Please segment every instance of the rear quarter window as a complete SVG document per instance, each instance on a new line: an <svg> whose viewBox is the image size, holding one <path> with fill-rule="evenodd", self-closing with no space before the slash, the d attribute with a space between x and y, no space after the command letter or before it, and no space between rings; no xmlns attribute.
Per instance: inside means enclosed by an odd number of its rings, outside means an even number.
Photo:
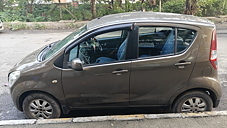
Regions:
<svg viewBox="0 0 227 128"><path fill-rule="evenodd" d="M193 42L197 34L198 33L194 30L183 28L177 28L177 39L180 39L178 40L177 41L177 52L180 53L188 49L189 47Z"/></svg>

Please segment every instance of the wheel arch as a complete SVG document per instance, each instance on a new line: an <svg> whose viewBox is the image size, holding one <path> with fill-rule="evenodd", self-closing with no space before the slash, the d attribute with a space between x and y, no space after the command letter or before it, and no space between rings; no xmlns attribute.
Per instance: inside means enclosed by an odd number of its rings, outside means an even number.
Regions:
<svg viewBox="0 0 227 128"><path fill-rule="evenodd" d="M58 99L51 94L43 91L33 90L32 91L28 91L23 93L19 98L19 110L23 111L23 107L22 107L24 99L31 94L37 93L41 93L51 97L52 98L56 101L60 108L61 112L65 113L64 107L63 106Z"/></svg>
<svg viewBox="0 0 227 128"><path fill-rule="evenodd" d="M216 94L212 91L212 90L204 88L193 88L182 92L173 98L172 99L170 103L171 108L172 110L173 106L178 99L185 94L189 92L196 91L203 92L207 94L209 94L207 95L211 97L209 98L211 98L213 103L213 107L217 107L216 103L215 105L217 98Z"/></svg>

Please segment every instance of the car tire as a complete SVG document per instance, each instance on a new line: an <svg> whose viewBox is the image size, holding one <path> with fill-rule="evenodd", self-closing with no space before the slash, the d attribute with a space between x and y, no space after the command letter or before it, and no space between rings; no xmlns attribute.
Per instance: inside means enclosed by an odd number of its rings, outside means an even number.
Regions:
<svg viewBox="0 0 227 128"><path fill-rule="evenodd" d="M24 99L23 104L23 111L25 114L27 118L34 119L45 119L56 118L60 117L61 113L61 111L58 103L51 97L45 94L41 93L34 93L29 95Z"/></svg>
<svg viewBox="0 0 227 128"><path fill-rule="evenodd" d="M211 111L213 107L213 103L211 98L210 97L206 92L196 91L191 91L193 92L188 92L181 96L174 102L173 107L173 112L178 113L195 113L207 111Z"/></svg>

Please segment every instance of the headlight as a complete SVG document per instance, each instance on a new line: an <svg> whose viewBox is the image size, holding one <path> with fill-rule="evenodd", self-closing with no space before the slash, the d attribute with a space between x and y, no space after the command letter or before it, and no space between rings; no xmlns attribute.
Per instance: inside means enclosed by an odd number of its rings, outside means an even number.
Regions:
<svg viewBox="0 0 227 128"><path fill-rule="evenodd" d="M11 72L8 79L9 85L10 88L20 76L20 71L13 71L15 72Z"/></svg>

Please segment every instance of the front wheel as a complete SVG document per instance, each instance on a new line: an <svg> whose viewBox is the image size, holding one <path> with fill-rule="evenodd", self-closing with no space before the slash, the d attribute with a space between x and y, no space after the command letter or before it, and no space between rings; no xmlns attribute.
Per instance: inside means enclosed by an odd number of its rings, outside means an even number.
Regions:
<svg viewBox="0 0 227 128"><path fill-rule="evenodd" d="M34 93L29 95L24 99L23 104L23 111L27 117L27 118L34 119L45 119L56 118L60 117L61 112L58 103L51 97L45 94L41 93Z"/></svg>
<svg viewBox="0 0 227 128"><path fill-rule="evenodd" d="M197 91L194 91L186 93L180 97L174 102L173 107L173 112L180 113L196 113L200 112L211 111L213 107L213 103L212 100L208 94L204 92Z"/></svg>

